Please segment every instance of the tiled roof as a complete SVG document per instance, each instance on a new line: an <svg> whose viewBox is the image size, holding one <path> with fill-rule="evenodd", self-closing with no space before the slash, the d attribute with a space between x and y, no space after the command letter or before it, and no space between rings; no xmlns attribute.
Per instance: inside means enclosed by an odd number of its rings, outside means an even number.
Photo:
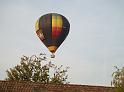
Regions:
<svg viewBox="0 0 124 92"><path fill-rule="evenodd" d="M37 82L33 82L19 81L0 81L0 92L114 92L112 87L97 86L81 85L66 84L60 85L46 84L42 84Z"/></svg>

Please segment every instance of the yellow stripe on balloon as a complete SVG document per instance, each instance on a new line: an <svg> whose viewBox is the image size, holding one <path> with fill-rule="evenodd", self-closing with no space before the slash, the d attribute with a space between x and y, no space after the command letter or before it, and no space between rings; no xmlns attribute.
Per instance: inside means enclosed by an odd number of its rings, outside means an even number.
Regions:
<svg viewBox="0 0 124 92"><path fill-rule="evenodd" d="M57 24L56 17L53 13L52 15L52 27L56 27Z"/></svg>
<svg viewBox="0 0 124 92"><path fill-rule="evenodd" d="M57 27L56 15L52 14L52 39L55 39L56 37L56 32L57 28L56 25Z"/></svg>
<svg viewBox="0 0 124 92"><path fill-rule="evenodd" d="M62 30L62 17L60 16L61 15L57 16L53 14L52 15L52 39L57 39L60 34Z"/></svg>
<svg viewBox="0 0 124 92"><path fill-rule="evenodd" d="M61 28L62 26L62 17L61 16L57 16L57 28Z"/></svg>
<svg viewBox="0 0 124 92"><path fill-rule="evenodd" d="M37 20L35 26L35 30L38 31L39 29L39 20Z"/></svg>

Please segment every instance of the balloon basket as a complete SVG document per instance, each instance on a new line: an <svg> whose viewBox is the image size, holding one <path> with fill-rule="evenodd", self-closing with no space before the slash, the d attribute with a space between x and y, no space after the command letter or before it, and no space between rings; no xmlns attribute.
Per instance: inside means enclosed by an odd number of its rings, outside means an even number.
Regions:
<svg viewBox="0 0 124 92"><path fill-rule="evenodd" d="M55 55L53 54L52 53L51 58L55 58Z"/></svg>

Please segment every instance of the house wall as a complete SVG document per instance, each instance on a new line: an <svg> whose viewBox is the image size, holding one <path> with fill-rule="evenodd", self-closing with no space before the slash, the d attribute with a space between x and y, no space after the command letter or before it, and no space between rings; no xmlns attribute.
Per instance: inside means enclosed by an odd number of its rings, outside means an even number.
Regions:
<svg viewBox="0 0 124 92"><path fill-rule="evenodd" d="M0 92L114 92L114 91L112 87L97 86L81 85L75 85L69 84L59 85L47 84L43 84L35 82L36 83L32 82L26 82L10 81L0 81Z"/></svg>

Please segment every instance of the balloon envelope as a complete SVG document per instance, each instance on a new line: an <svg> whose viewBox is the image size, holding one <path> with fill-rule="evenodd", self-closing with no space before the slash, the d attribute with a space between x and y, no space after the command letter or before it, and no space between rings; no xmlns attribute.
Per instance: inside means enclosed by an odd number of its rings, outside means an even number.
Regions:
<svg viewBox="0 0 124 92"><path fill-rule="evenodd" d="M60 46L67 36L69 32L70 26L70 25L67 19L63 16L59 14L55 13L51 13L44 15L40 17L37 21L35 26L37 35L44 44L49 50L50 52L55 53L59 46Z"/></svg>

